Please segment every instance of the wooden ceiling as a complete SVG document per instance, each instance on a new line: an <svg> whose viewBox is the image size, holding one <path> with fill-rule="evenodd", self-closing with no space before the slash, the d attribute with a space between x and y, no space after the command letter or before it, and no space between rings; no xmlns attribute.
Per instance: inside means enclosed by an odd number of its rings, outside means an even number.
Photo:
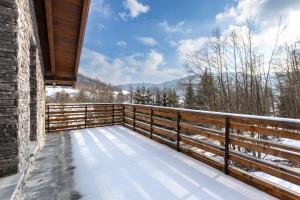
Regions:
<svg viewBox="0 0 300 200"><path fill-rule="evenodd" d="M56 85L73 86L75 85L78 69L87 19L90 2L90 0L34 0L34 3L38 26L39 34L44 62L45 70L45 85Z"/></svg>

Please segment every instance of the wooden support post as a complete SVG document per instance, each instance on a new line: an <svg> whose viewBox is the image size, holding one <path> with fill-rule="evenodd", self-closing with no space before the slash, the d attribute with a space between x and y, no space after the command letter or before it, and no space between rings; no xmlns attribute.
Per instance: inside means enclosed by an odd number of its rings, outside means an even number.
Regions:
<svg viewBox="0 0 300 200"><path fill-rule="evenodd" d="M229 155L229 142L230 126L230 122L228 117L226 117L225 122L225 139L224 143L225 147L224 158L224 172L227 176L229 173L228 169L229 163L228 164Z"/></svg>
<svg viewBox="0 0 300 200"><path fill-rule="evenodd" d="M152 140L153 132L153 110L151 107L150 118L150 137Z"/></svg>
<svg viewBox="0 0 300 200"><path fill-rule="evenodd" d="M136 112L136 107L133 107L133 129L135 132L136 122L135 124Z"/></svg>
<svg viewBox="0 0 300 200"><path fill-rule="evenodd" d="M124 127L125 121L125 107L126 106L122 105L122 121Z"/></svg>
<svg viewBox="0 0 300 200"><path fill-rule="evenodd" d="M177 136L176 143L176 148L178 152L180 149L180 119L181 121L180 117L181 119L180 112L177 112L176 125Z"/></svg>
<svg viewBox="0 0 300 200"><path fill-rule="evenodd" d="M50 107L48 104L47 111L47 120L48 118L47 125L47 133L51 132L50 131Z"/></svg>
<svg viewBox="0 0 300 200"><path fill-rule="evenodd" d="M112 104L112 125L114 125L114 104Z"/></svg>
<svg viewBox="0 0 300 200"><path fill-rule="evenodd" d="M85 105L85 128L87 128L87 105Z"/></svg>

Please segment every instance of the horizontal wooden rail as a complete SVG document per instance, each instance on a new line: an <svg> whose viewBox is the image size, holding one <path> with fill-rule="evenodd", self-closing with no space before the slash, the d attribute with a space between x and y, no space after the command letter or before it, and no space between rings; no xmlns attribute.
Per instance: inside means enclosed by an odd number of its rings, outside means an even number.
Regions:
<svg viewBox="0 0 300 200"><path fill-rule="evenodd" d="M252 172L259 171L277 177L293 184L300 185L300 175L299 171L300 163L300 147L286 144L279 142L282 140L300 140L300 120L235 114L192 110L132 104L124 104L124 126L131 128L140 133L203 162L223 171L227 174L239 179L281 199L300 199L300 194L285 187L276 184L257 176Z"/></svg>
<svg viewBox="0 0 300 200"><path fill-rule="evenodd" d="M247 183L280 199L300 199L300 192L292 191L285 187L276 184L254 174L258 171L276 177L296 185L300 185L300 146L285 144L289 141L300 141L300 120L225 113L203 111L131 104L74 104L61 105L57 104L47 104L46 109L47 116L46 121L47 132L59 131L83 128L104 126L117 124L121 124L156 141L166 145L172 148L222 171L229 175Z"/></svg>

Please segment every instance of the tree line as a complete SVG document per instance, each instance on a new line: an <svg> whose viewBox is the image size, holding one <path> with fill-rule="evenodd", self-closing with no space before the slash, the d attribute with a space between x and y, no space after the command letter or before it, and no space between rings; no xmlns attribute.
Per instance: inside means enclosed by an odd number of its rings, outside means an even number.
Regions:
<svg viewBox="0 0 300 200"><path fill-rule="evenodd" d="M179 105L179 97L177 94L175 89L169 89L163 88L165 89L155 88L147 88L144 86L139 86L134 90L131 86L129 93L129 102L132 103L139 104L154 105L161 106L174 107L178 107Z"/></svg>
<svg viewBox="0 0 300 200"><path fill-rule="evenodd" d="M300 53L299 42L289 45L278 45L279 34L277 37L273 48L270 52L260 51L259 47L255 45L254 39L255 29L253 23L249 22L246 27L240 27L239 31L233 30L228 33L222 33L218 30L214 31L211 37L209 37L201 49L188 55L186 62L186 68L189 79L185 84L185 105L189 108L196 108L205 109L215 111L229 112L260 115L267 115L300 118Z"/></svg>

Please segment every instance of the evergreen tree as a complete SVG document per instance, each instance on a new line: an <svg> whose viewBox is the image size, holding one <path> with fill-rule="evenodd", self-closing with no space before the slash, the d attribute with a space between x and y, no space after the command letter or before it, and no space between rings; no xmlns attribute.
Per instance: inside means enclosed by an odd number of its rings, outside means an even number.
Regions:
<svg viewBox="0 0 300 200"><path fill-rule="evenodd" d="M140 100L140 104L146 104L146 89L144 85L140 88L141 97Z"/></svg>
<svg viewBox="0 0 300 200"><path fill-rule="evenodd" d="M134 103L139 104L140 104L141 100L141 90L139 86L138 86L134 94Z"/></svg>
<svg viewBox="0 0 300 200"><path fill-rule="evenodd" d="M168 104L168 94L166 89L164 88L161 97L162 95L162 106L167 106Z"/></svg>
<svg viewBox="0 0 300 200"><path fill-rule="evenodd" d="M192 108L192 107L194 104L195 99L194 95L194 91L193 86L191 79L189 79L189 81L186 86L185 97L185 106L188 108Z"/></svg>
<svg viewBox="0 0 300 200"><path fill-rule="evenodd" d="M162 104L161 93L159 88L156 89L155 99L155 103L157 106L161 106Z"/></svg>
<svg viewBox="0 0 300 200"><path fill-rule="evenodd" d="M214 81L212 76L206 69L202 76L200 81L197 86L196 91L196 95L195 93L196 98L196 102L197 106L208 108L210 108L209 109L214 107L214 100L213 95L215 91L214 85Z"/></svg>
<svg viewBox="0 0 300 200"><path fill-rule="evenodd" d="M168 93L169 99L169 104L168 106L174 107L178 107L178 103L179 99L178 95L176 94L176 90L174 89L170 89Z"/></svg>
<svg viewBox="0 0 300 200"><path fill-rule="evenodd" d="M130 97L129 102L132 103L133 103L134 97L134 92L132 87L130 84L129 93L130 96L129 99Z"/></svg>
<svg viewBox="0 0 300 200"><path fill-rule="evenodd" d="M149 105L152 104L152 94L149 88L148 87L145 93L145 104Z"/></svg>

